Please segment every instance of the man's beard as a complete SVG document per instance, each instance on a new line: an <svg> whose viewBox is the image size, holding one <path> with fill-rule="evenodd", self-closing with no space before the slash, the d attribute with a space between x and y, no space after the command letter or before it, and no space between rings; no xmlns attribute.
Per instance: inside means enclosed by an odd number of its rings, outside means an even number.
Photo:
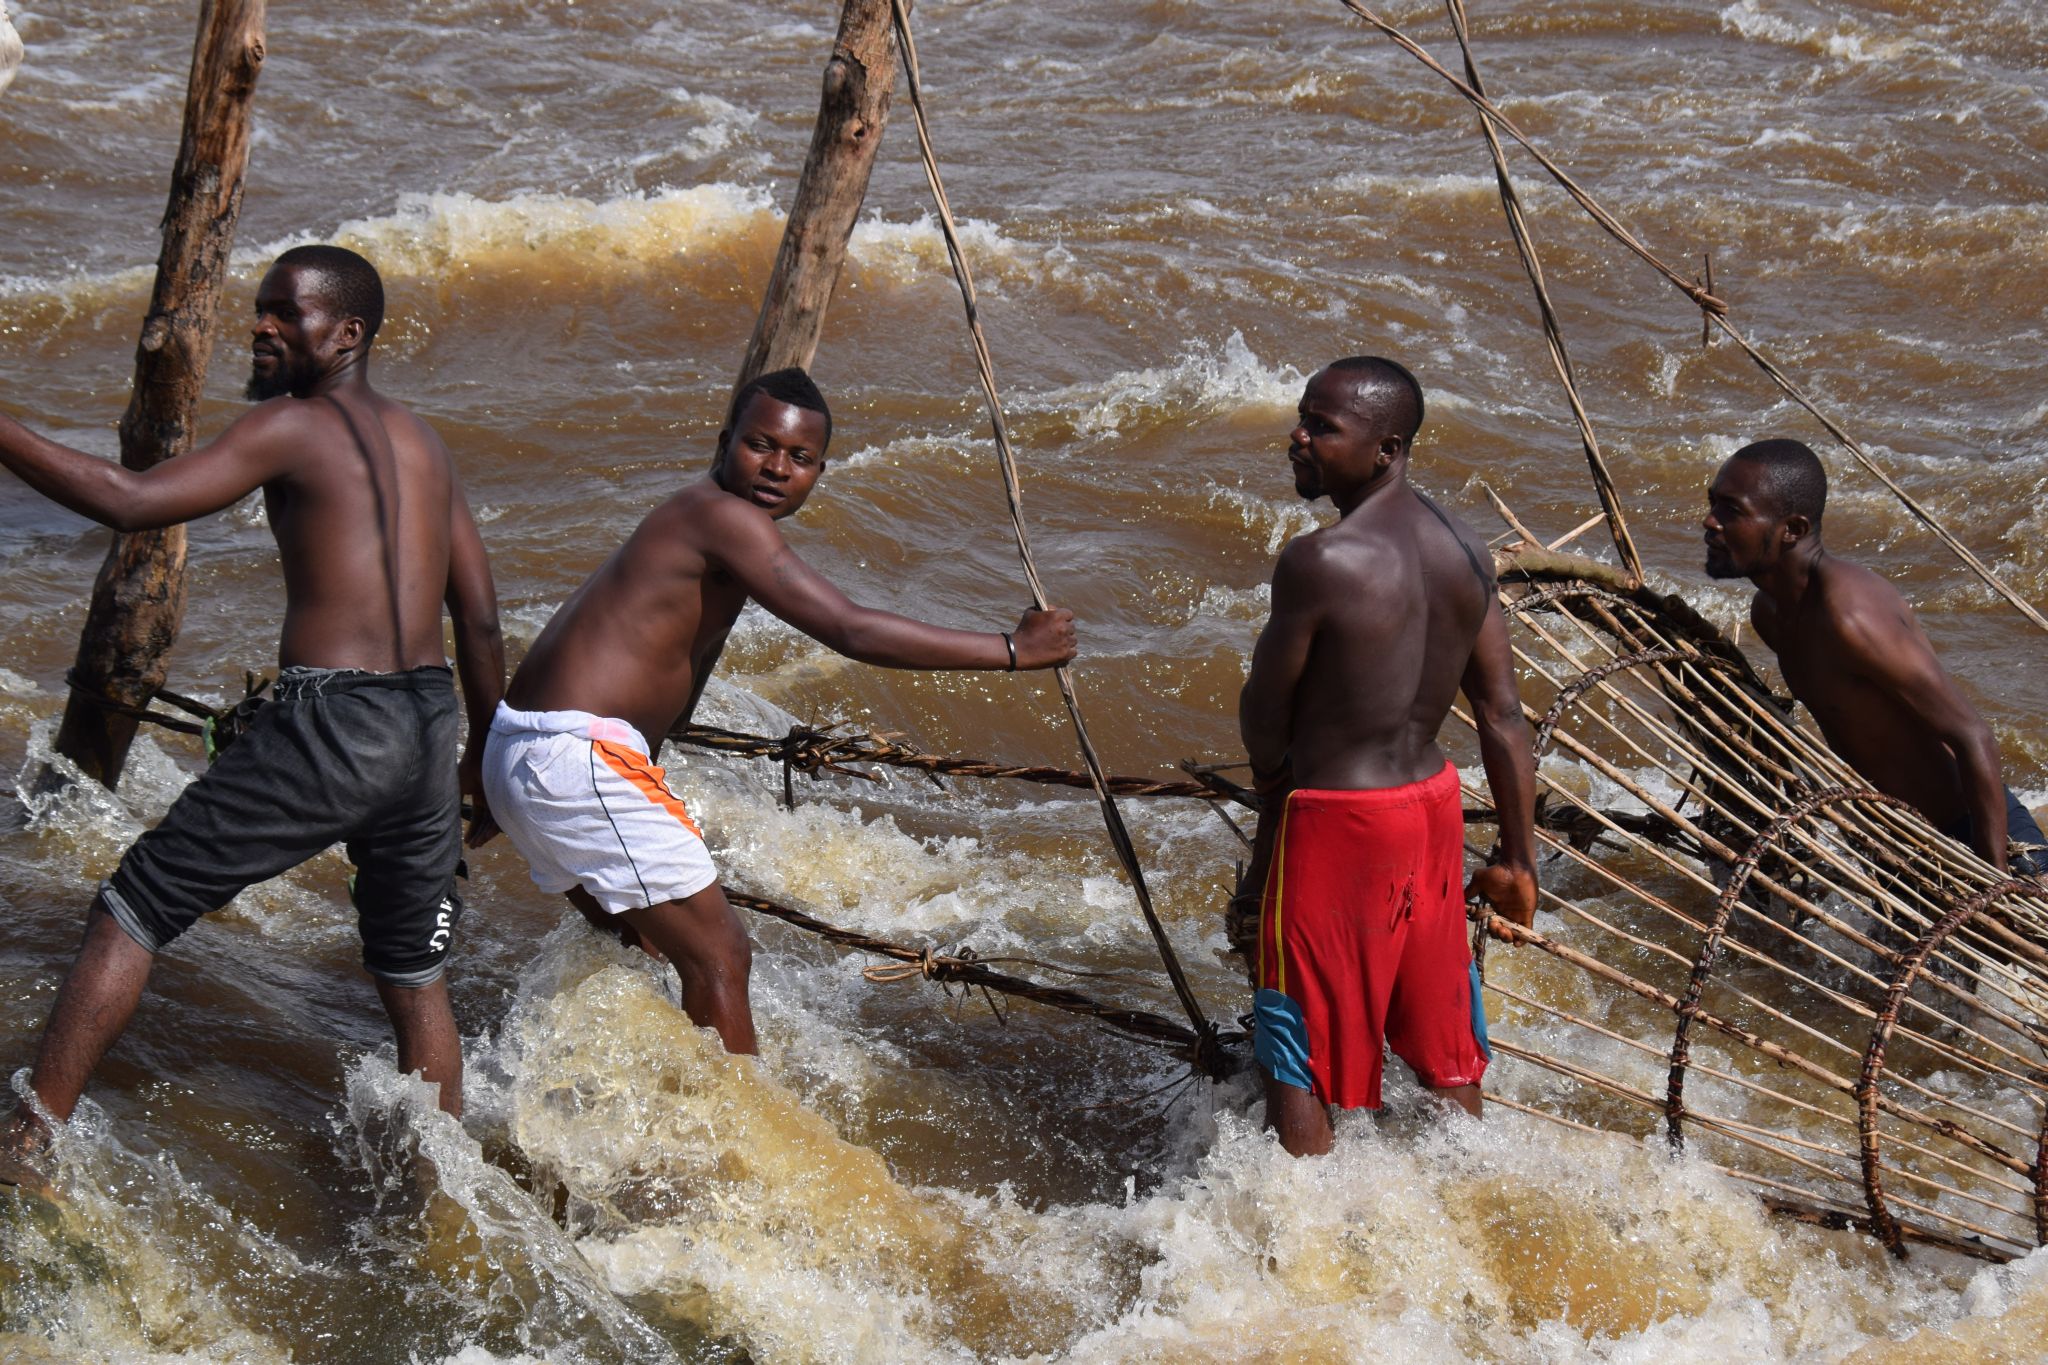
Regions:
<svg viewBox="0 0 2048 1365"><path fill-rule="evenodd" d="M284 365L280 362L273 364L271 371L266 375L256 370L253 366L244 391L244 397L251 402L261 402L273 398L290 394L292 390L292 377Z"/></svg>
<svg viewBox="0 0 2048 1365"><path fill-rule="evenodd" d="M1733 562L1724 556L1718 557L1710 555L1705 562L1705 572L1710 579L1719 580L1745 578L1749 576L1736 567Z"/></svg>

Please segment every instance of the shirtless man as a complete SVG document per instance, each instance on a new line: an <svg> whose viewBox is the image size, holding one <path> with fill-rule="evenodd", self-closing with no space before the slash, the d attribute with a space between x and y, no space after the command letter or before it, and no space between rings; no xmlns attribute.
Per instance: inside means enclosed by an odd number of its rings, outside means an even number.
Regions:
<svg viewBox="0 0 2048 1365"><path fill-rule="evenodd" d="M824 399L803 370L786 369L751 380L736 393L709 472L649 513L631 537L558 610L521 663L491 726L483 773L489 807L545 892L564 892L588 920L670 961L680 976L684 1008L695 1024L715 1028L728 1052L753 1053L756 1043L747 990L752 952L747 934L723 895L698 828L651 759L663 737L691 717L737 616L750 598L835 651L862 662L897 668L1010 670L1051 668L1075 656L1072 613L1027 611L1014 632L965 633L858 606L795 555L777 526L800 509L824 470L832 423Z"/></svg>
<svg viewBox="0 0 2048 1365"><path fill-rule="evenodd" d="M58 993L29 1082L48 1119L68 1121L91 1072L131 1019L158 950L248 886L275 876L344 840L357 873L353 892L368 968L395 1030L400 1068L439 1085L441 1108L460 1115L461 1056L442 971L459 905L454 885L461 848L458 783L474 791L481 746L473 745L458 774L456 695L443 650L442 602L450 611L472 735L480 739L503 691L503 662L490 569L449 454L430 427L369 385L370 348L383 316L382 282L368 260L335 246L289 249L266 274L256 294L249 397L259 402L208 446L140 472L55 444L0 416L0 460L34 490L119 531L166 527L222 510L260 487L282 561L287 600L276 688L247 731L131 848L91 904L81 953ZM43 1184L36 1158L50 1138L44 1118L24 1102L0 1138L0 1182Z"/></svg>
<svg viewBox="0 0 2048 1365"><path fill-rule="evenodd" d="M1309 380L1287 452L1302 497L1331 497L1341 520L1290 542L1275 567L1270 620L1258 639L1240 706L1241 731L1264 804L1252 873L1263 886L1254 1049L1266 1082L1267 1122L1294 1156L1328 1152L1334 1135L1327 1106L1378 1107L1384 1039L1425 1085L1479 1115L1485 1022L1465 933L1462 816L1458 777L1438 743L1439 730L1461 688L1478 723L1481 757L1499 816L1498 860L1464 887L1515 923L1530 925L1537 900L1533 856L1534 767L1508 640L1484 541L1407 484L1410 449L1424 412L1421 386L1403 366L1379 357L1338 360Z"/></svg>
<svg viewBox="0 0 2048 1365"><path fill-rule="evenodd" d="M1826 492L1825 468L1808 446L1777 438L1745 446L1724 463L1708 489L1708 513L1703 522L1707 574L1716 579L1747 578L1757 587L1750 615L1758 636L1776 652L1787 686L1814 718L1831 748L1872 786L1915 807L1933 824L2003 871L2008 868L2008 838L2040 845L2044 836L2031 815L2002 782L2000 754L1991 731L1936 658L1930 642L1900 594L1876 573L1828 554L1821 539ZM2033 859L2009 860L2021 875L2040 875L2044 867Z"/></svg>

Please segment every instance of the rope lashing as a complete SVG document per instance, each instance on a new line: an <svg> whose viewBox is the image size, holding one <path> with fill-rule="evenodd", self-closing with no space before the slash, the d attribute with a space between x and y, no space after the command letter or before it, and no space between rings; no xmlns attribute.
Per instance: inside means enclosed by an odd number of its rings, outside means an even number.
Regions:
<svg viewBox="0 0 2048 1365"><path fill-rule="evenodd" d="M187 721L156 710L150 705L135 707L80 684L70 669L64 676L68 690L103 710L172 731L200 738L210 764L245 731L257 708L266 700L262 695L272 680L247 670L244 675L245 696L234 706L222 710L159 685L152 693L151 700L161 699L195 719Z"/></svg>
<svg viewBox="0 0 2048 1365"><path fill-rule="evenodd" d="M889 981L927 979L991 990L1092 1019L1125 1035L1171 1046L1206 1070L1210 1056L1227 1072L1233 1063L1222 1050L1247 1041L1241 1032L1199 1031L1155 1013L1109 1005L1073 989L1052 986L996 971L991 962L1024 962L1073 976L1117 980L1116 974L1087 972L1022 958L981 959L968 954L941 955L930 948L914 948L836 926L801 911L746 893L727 891L727 899L736 906L777 919L845 948L889 958L906 969L896 973L886 966L866 970L884 973L867 979Z"/></svg>
<svg viewBox="0 0 2048 1365"><path fill-rule="evenodd" d="M1451 86L1479 112L1490 129L1497 129L1521 145L1587 214L1614 239L1645 262L1702 310L1703 320L1728 335L1784 394L1811 414L1862 468L1874 476L1979 579L2044 631L2048 629L2048 618L2019 594L1941 523L1933 513L1904 490L1864 447L1799 387L1762 349L1750 341L1729 319L1729 304L1697 280L1687 278L1660 258L1513 123L1482 91L1449 71L1408 35L1357 0L1338 0L1345 8L1370 24ZM1496 161L1497 174L1506 181L1505 161ZM1469 65L1471 51L1460 37Z"/></svg>
<svg viewBox="0 0 2048 1365"><path fill-rule="evenodd" d="M692 725L674 730L666 737L673 742L736 756L770 758L812 776L827 772L875 782L875 775L847 764L866 763L923 772L935 781L942 776L1010 779L1045 785L1093 789L1089 773L1043 765L1004 764L985 759L929 754L891 735L796 726L779 738L702 725ZM1111 792L1119 796L1188 798L1212 801L1236 799L1234 793L1200 780L1169 780L1113 775L1103 779Z"/></svg>
<svg viewBox="0 0 2048 1365"><path fill-rule="evenodd" d="M207 732L208 726L205 720L185 721L147 706L138 707L108 696L100 691L86 686L77 680L73 670L66 670L65 684L73 695L83 698L100 709L174 732L203 737ZM155 695L171 698L160 689ZM211 716L210 707L203 715Z"/></svg>
<svg viewBox="0 0 2048 1365"><path fill-rule="evenodd" d="M892 0L894 24L901 52L921 158L934 199L946 247L964 307L976 365L992 427L1002 479L1021 564L1035 606L1043 611L1050 604L1035 566L1021 510L1021 488L1005 418L994 375L991 355L979 321L977 297L932 147L922 92L921 72L905 0ZM1063 666L1053 670L1114 850L1125 872L1183 1010L1199 1038L1200 1065L1213 1077L1221 1077L1224 1069L1216 1028L1205 1016L1155 910L1135 849L1103 774L1102 766L1089 736L1069 668Z"/></svg>

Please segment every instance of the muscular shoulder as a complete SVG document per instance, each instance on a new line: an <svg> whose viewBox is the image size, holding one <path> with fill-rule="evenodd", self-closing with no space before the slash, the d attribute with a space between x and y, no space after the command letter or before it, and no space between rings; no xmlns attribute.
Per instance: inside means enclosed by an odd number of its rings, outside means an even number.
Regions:
<svg viewBox="0 0 2048 1365"><path fill-rule="evenodd" d="M307 454L317 450L334 432L338 419L320 405L289 397L277 397L260 402L235 419L214 443L219 444L230 442L249 448L263 448L284 456Z"/></svg>
<svg viewBox="0 0 2048 1365"><path fill-rule="evenodd" d="M1493 581L1491 550L1482 536L1459 517L1419 490L1411 488L1418 515L1415 519L1425 543L1436 549L1454 554L1490 590ZM1433 537L1429 533L1433 527L1441 533Z"/></svg>
<svg viewBox="0 0 2048 1365"><path fill-rule="evenodd" d="M1398 549L1380 537L1344 533L1346 529L1341 524L1299 536L1285 546L1275 566L1273 582L1276 594L1288 591L1319 594L1342 591L1376 568L1400 557Z"/></svg>
<svg viewBox="0 0 2048 1365"><path fill-rule="evenodd" d="M706 479L688 486L648 513L634 539L649 541L672 554L702 557L705 561L718 562L769 552L782 543L779 530L769 513L743 499L731 496Z"/></svg>
<svg viewBox="0 0 2048 1365"><path fill-rule="evenodd" d="M1820 571L1824 618L1842 648L1854 659L1874 659L1901 651L1932 651L1909 605L1893 585L1875 572L1847 561L1828 558Z"/></svg>
<svg viewBox="0 0 2048 1365"><path fill-rule="evenodd" d="M452 459L444 443L431 425L402 403L379 396L378 409L395 441L411 447L426 459L452 465Z"/></svg>

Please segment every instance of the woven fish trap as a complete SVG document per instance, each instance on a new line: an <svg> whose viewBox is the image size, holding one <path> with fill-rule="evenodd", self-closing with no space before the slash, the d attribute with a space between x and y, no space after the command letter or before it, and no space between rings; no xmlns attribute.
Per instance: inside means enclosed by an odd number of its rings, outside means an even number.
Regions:
<svg viewBox="0 0 2048 1365"><path fill-rule="evenodd" d="M1901 802L1871 789L1772 693L1731 643L1683 602L1634 587L1596 562L1542 552L1500 558L1501 591L1536 739L1544 908L1533 931L1487 915L1475 933L1497 1060L1490 1100L1574 1127L1638 1135L1661 1132L1757 1190L1774 1209L1809 1222L1870 1232L1900 1256L1913 1241L1999 1261L2048 1243L2048 1026L2048 891L2032 880L2005 877ZM1464 785L1467 808L1491 812L1486 783L1474 772ZM1486 954L1487 931L1518 946Z"/></svg>

